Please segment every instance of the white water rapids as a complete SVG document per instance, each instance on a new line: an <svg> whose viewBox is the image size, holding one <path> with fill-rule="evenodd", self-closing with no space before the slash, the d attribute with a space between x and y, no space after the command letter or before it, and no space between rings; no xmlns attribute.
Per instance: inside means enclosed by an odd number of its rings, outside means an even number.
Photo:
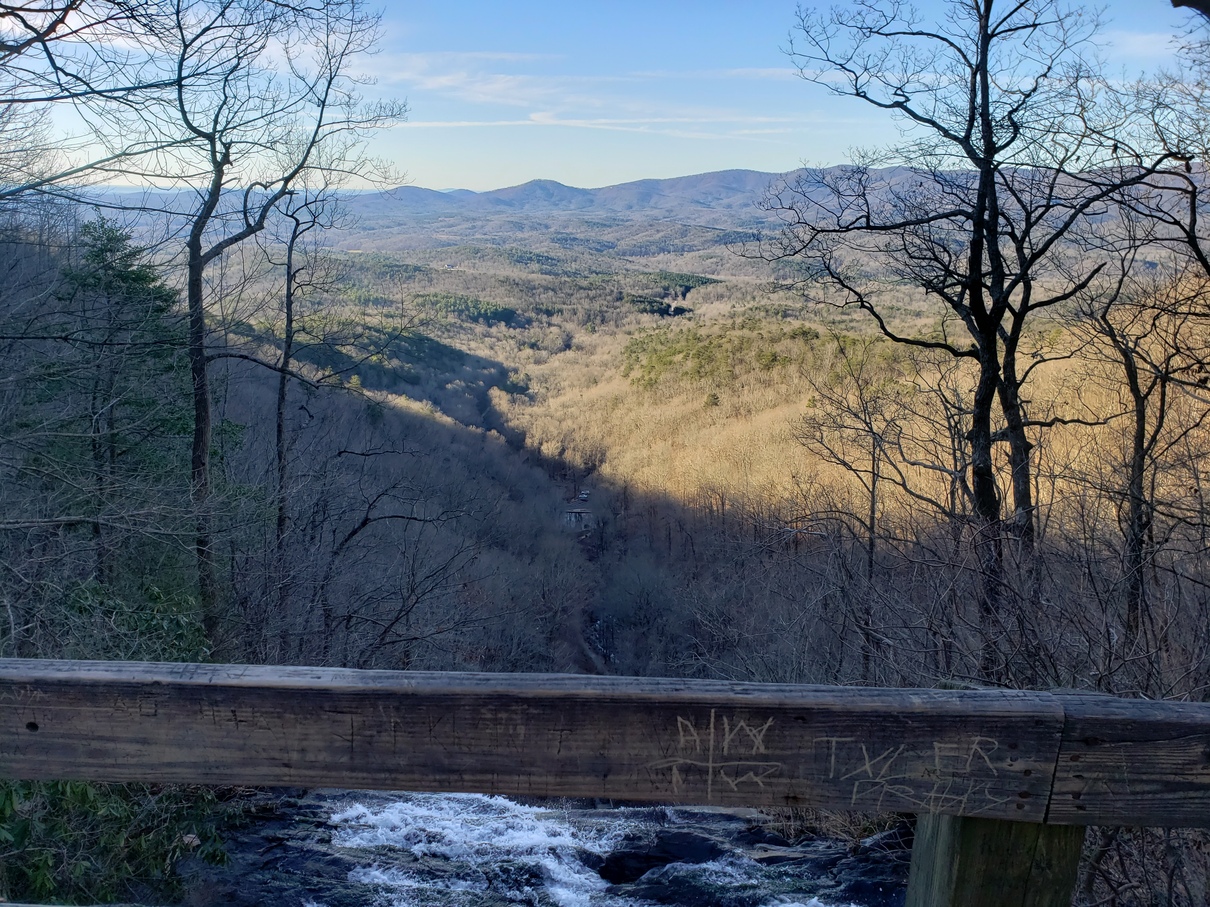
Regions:
<svg viewBox="0 0 1210 907"><path fill-rule="evenodd" d="M349 881L366 887L366 904L376 907L464 907L511 904L539 907L666 907L670 904L741 904L753 907L850 907L851 901L822 901L803 892L811 887L798 884L803 868L788 863L766 866L737 848L707 862L667 864L650 870L638 880L640 886L610 885L596 871L625 838L654 828L701 827L703 812L673 808L646 808L601 810L523 805L499 796L400 794L388 799L351 802L331 815L332 845L366 854L366 862L349 873ZM320 901L310 901L307 907L328 907ZM729 816L719 819L734 824L742 820ZM642 896L658 890L658 901ZM688 891L684 900L669 892Z"/></svg>

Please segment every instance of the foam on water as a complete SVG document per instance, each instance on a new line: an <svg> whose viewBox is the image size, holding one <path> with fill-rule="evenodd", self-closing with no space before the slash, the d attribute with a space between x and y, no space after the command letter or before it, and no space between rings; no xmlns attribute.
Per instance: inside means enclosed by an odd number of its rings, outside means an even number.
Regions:
<svg viewBox="0 0 1210 907"><path fill-rule="evenodd" d="M572 816L559 809L521 805L503 797L476 795L401 794L391 801L371 804L355 803L331 816L335 845L358 848L393 848L409 853L417 860L402 867L370 864L350 872L349 880L375 890L379 903L393 907L460 907L471 904L523 904L559 907L649 907L649 903L619 894L582 859L606 856L626 834L652 820L653 811L618 809L597 817ZM774 899L762 885L764 868L741 854L733 854L698 865L671 864L652 871L652 876L668 875L694 879L718 888L747 890L763 907L839 907L811 898L805 902Z"/></svg>
<svg viewBox="0 0 1210 907"><path fill-rule="evenodd" d="M545 853L553 849L581 848L600 854L607 852L625 833L627 827L624 820L599 829L576 828L560 818L560 812L546 808L525 806L505 798L471 794L403 794L398 800L376 808L357 803L331 817L331 822L341 827L337 840L344 846L368 847L384 844L403 847L418 855L432 855L454 860L473 860L484 855L497 856L503 851L525 854Z"/></svg>
<svg viewBox="0 0 1210 907"><path fill-rule="evenodd" d="M377 808L358 803L334 815L330 821L338 827L335 844L352 847L392 846L405 850L417 857L435 857L464 865L463 877L456 882L425 873L367 867L350 878L406 897L396 905L449 904L449 892L487 891L490 878L502 894L523 897L536 896L535 881L556 907L583 907L629 903L603 896L608 884L582 862L579 853L605 855L630 826L621 814L616 822L573 826L558 810L520 805L501 796L408 794ZM501 866L520 867L515 879L501 878Z"/></svg>

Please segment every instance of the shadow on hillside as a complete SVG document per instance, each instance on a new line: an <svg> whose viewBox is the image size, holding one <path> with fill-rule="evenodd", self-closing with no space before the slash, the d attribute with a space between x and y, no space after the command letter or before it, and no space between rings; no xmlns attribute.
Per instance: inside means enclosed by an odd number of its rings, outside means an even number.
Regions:
<svg viewBox="0 0 1210 907"><path fill-rule="evenodd" d="M312 534L298 540L287 591L295 598L306 591L315 604L297 600L295 622L276 631L294 647L277 656L274 639L265 640L265 652L238 653L240 660L435 670L552 671L660 676L698 676L712 655L696 642L695 616L702 607L725 610L743 600L745 576L778 577L777 600L792 612L801 590L800 558L809 557L817 536L786 523L785 513L757 513L721 490L683 501L604 477L605 456L591 464L564 450L534 451L494 404L492 388L517 394L505 364L428 337L399 338L384 355L366 361L328 346L310 360L317 368L349 372L342 386L292 389L288 415L292 461L289 527ZM242 364L224 415L242 431L239 473L270 491L271 479L264 478L276 396L273 373ZM422 585L424 600L407 606L408 643L365 661L351 633L369 626L403 626L378 612ZM273 626L283 608L254 585L259 572L273 576L271 550L263 568L249 550L241 554L249 588L236 590L237 598L253 603L247 621ZM361 622L316 633L314 607ZM760 679L798 680L792 665ZM766 645L768 628L756 627L752 645ZM423 514L447 514L431 525L416 519ZM349 651L326 638L348 638ZM423 641L435 626L435 645Z"/></svg>
<svg viewBox="0 0 1210 907"><path fill-rule="evenodd" d="M496 430L507 436L506 424L493 407L489 391L495 388L510 394L526 393L528 389L514 380L508 367L496 360L473 354L423 334L416 333L395 337L368 337L368 347L377 351L367 356L364 350L329 345L306 348L297 357L323 373L341 376L346 383L353 381L365 390L396 394L431 406L460 423L485 430Z"/></svg>

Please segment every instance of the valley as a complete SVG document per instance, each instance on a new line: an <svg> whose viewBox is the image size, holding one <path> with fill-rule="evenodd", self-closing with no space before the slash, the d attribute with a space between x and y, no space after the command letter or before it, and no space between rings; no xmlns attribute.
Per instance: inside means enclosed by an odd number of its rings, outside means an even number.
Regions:
<svg viewBox="0 0 1210 907"><path fill-rule="evenodd" d="M0 251L13 279L3 308L4 351L18 380L4 384L4 618L0 640L10 656L307 665L396 670L563 672L810 684L1071 687L1190 697L1206 684L1200 577L1207 575L1206 412L1201 396L1202 316L1165 304L1202 293L1198 279L1161 269L1139 294L1097 317L1093 293L1034 318L1019 335L1032 470L1031 541L1007 513L992 566L971 480L976 367L953 342L959 326L925 294L863 252L856 264L873 289L859 303L775 254L784 236L752 187L772 174L713 175L587 192L541 182L496 193L349 195L342 227L311 243L283 245L281 233L234 252L207 278L211 485L203 504L191 482L188 348L159 215L134 220L131 233L102 218L59 233L51 205L43 234L15 220ZM112 815L158 816L219 855L224 796L70 784L20 788L21 816L46 816L43 835L71 836L58 816L89 822L98 796ZM1006 418L993 418L991 464L998 501L1018 493ZM1146 580L1128 558L1140 475L1151 505ZM1149 383L1122 384L1123 354L1168 366ZM792 818L799 832L833 834L848 819L810 812ZM199 526L205 527L212 586L205 594L197 578ZM91 891L126 883L128 866L111 864Z"/></svg>
<svg viewBox="0 0 1210 907"><path fill-rule="evenodd" d="M1102 11L1052 0L746 8L580 7L401 5L65 0L0 9L0 651L8 666L60 661L69 686L90 673L79 661L174 663L236 676L332 670L334 702L347 694L347 670L526 673L544 697L550 674L667 679L671 697L703 680L894 689L907 728L931 689L1011 705L1030 691L1064 692L1044 709L1048 748L1024 774L1064 802L1057 814L1026 786L950 820L947 772L969 772L997 731L964 710L954 767L934 735L921 744L921 853L909 903L1000 864L954 858L949 846L1021 851L995 871L1021 870L1065 903L1203 905L1210 897L1210 851L1196 811L1087 811L1095 786L1166 805L1164 790L1205 789L1202 731L1176 729L1202 726L1210 678L1210 243L1206 230L1210 46L1201 12L1174 24L1121 3ZM270 756L266 775L133 772L117 737L124 774L92 774L35 750L103 752L74 725L56 738L36 688L22 685L8 705L14 770L0 780L0 900L164 903L185 898L183 869L204 880L270 793L198 783L370 783L385 776L293 775L301 761ZM530 805L479 798L389 800L293 791L265 834L302 822L298 846L337 877L332 899L557 904L672 902L668 889L597 870L629 854L599 803ZM847 836L855 852L902 820L807 810L807 802L856 808L858 787L821 802L790 788L766 823L785 823L769 866L755 825L668 811L635 814L635 850L658 850L684 819L717 866L670 872L691 902L751 887L735 907L805 899L899 902L901 865L799 885L776 868L781 857L840 866L840 845L798 845L804 836ZM1157 786L1137 790L1114 766L1099 726L1077 732L1087 692L1103 696L1107 724L1136 713ZM492 852L509 873L446 864L480 834L475 815L577 852ZM365 842L418 816L423 827L462 817L438 861L401 838L379 868ZM459 726L484 730L484 763L504 759L508 709L474 699ZM239 708L209 705L208 739L229 711L229 752L274 752L281 740L252 745L238 683ZM701 737L678 729L638 768L700 766ZM139 746L154 742L142 718L174 714L122 689L113 706ZM437 789L478 790L458 742L441 748ZM314 732L352 760L361 695L350 691L349 733ZM722 747L746 727L755 757L772 719L737 714ZM865 774L882 786L903 742L885 739L878 772L861 743ZM705 799L715 803L714 712L711 704ZM612 778L591 736L583 751L594 778ZM1091 816L1174 826L1081 828ZM720 774L735 793L766 776ZM300 714L338 715L299 693ZM881 722L857 708L854 735Z"/></svg>

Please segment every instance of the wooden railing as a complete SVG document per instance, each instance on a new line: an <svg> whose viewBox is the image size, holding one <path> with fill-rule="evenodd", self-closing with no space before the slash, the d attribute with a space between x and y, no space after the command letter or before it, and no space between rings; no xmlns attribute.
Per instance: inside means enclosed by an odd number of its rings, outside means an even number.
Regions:
<svg viewBox="0 0 1210 907"><path fill-rule="evenodd" d="M577 676L388 672L286 667L55 661L0 659L0 778L170 782L571 796L698 804L802 807L919 815L907 903L920 907L1068 904L1085 825L1210 826L1210 706L1130 700L1070 693L869 689Z"/></svg>

